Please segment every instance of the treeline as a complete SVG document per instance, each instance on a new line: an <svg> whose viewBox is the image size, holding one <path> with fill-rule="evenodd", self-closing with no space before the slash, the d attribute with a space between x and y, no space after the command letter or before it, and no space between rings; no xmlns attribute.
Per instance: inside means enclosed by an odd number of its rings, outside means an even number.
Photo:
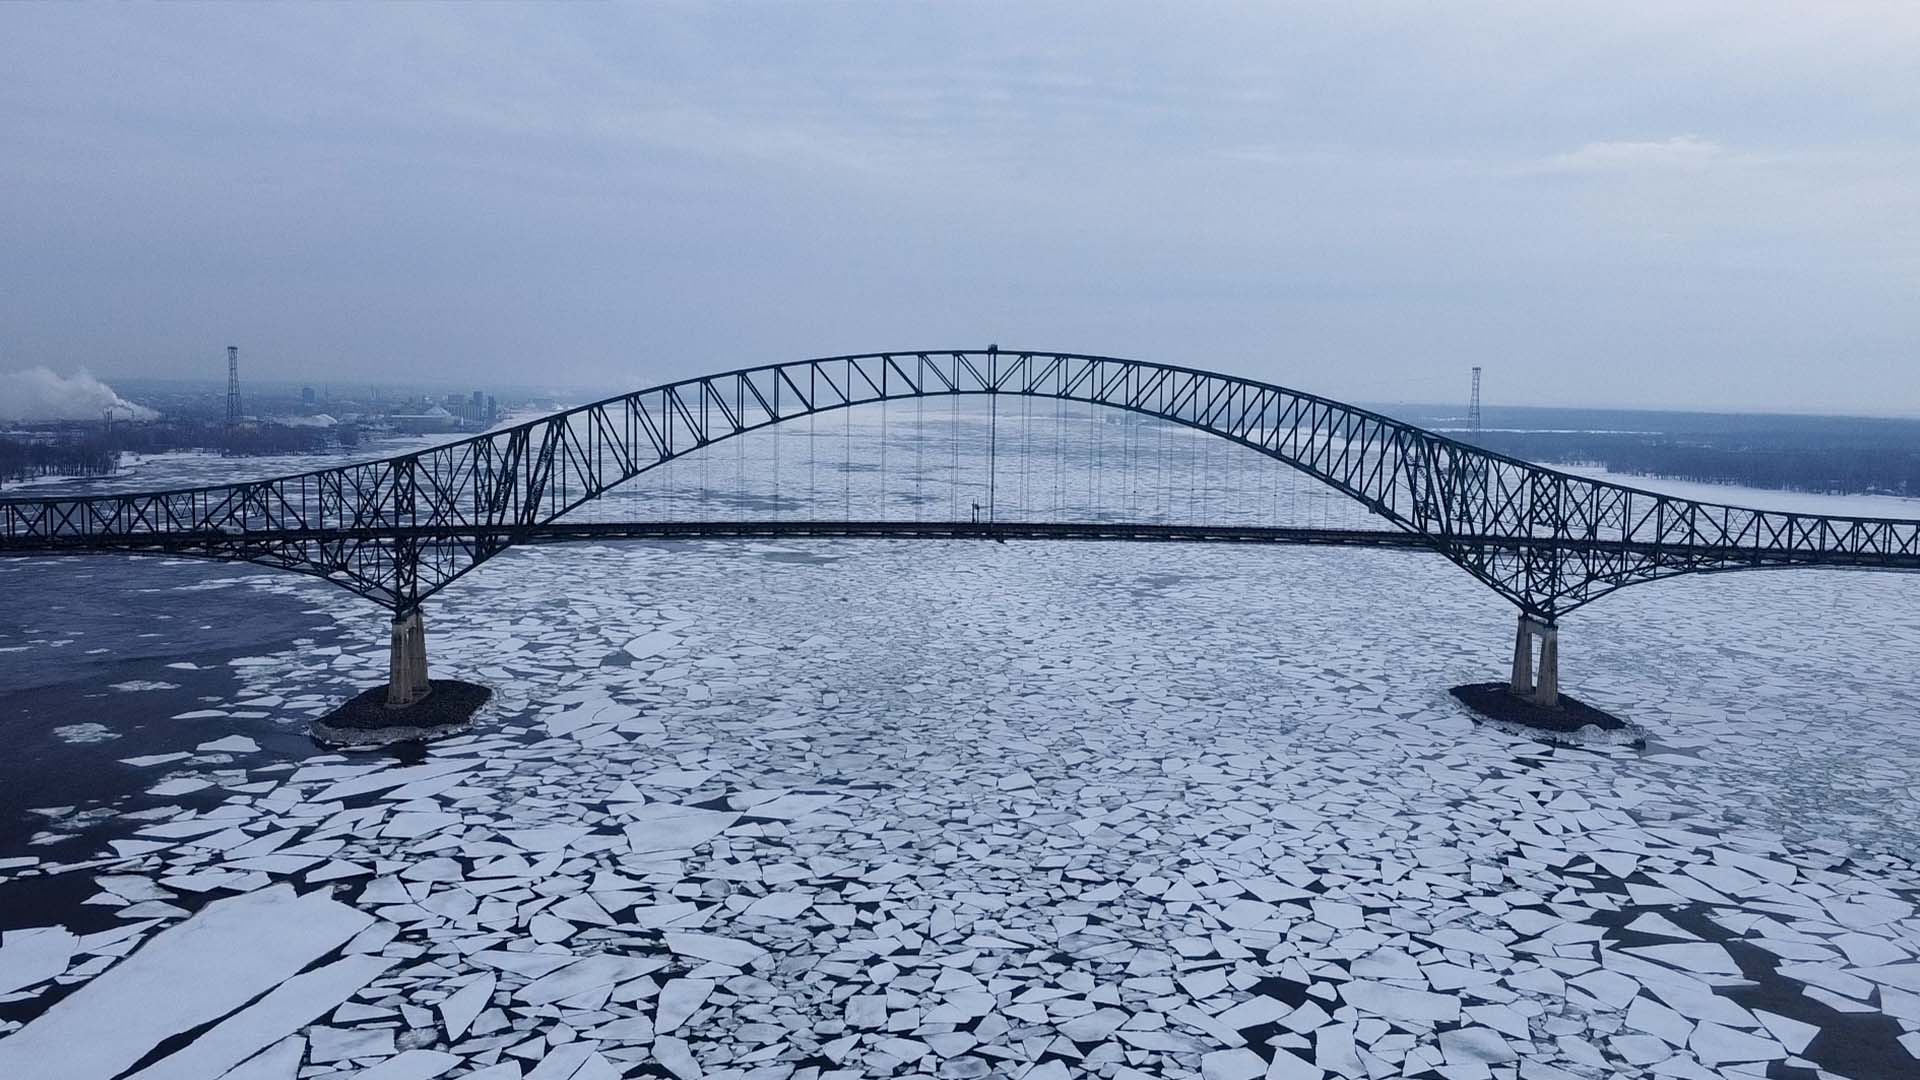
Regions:
<svg viewBox="0 0 1920 1080"><path fill-rule="evenodd" d="M94 438L66 441L35 441L0 436L0 484L49 475L94 476L110 475L117 470L119 454L102 439Z"/></svg>
<svg viewBox="0 0 1920 1080"><path fill-rule="evenodd" d="M180 450L203 450L238 455L282 454L320 451L335 444L335 435L327 429L263 424L227 429L224 424L193 421L168 421L95 428L84 432L57 431L50 436L0 436L0 484L51 475L102 476L115 473L122 453L152 454Z"/></svg>
<svg viewBox="0 0 1920 1080"><path fill-rule="evenodd" d="M1483 432L1469 440L1492 450L1540 463L1601 465L1616 473L1804 492L1843 494L1877 493L1920 496L1920 448L1887 445L1767 447L1748 444L1732 446L1640 436L1599 433L1527 432Z"/></svg>
<svg viewBox="0 0 1920 1080"><path fill-rule="evenodd" d="M146 454L185 449L206 450L238 455L298 453L326 449L334 444L334 435L325 428L284 426L277 424L251 424L229 429L222 423L187 420L118 426L106 434L112 446L119 451Z"/></svg>

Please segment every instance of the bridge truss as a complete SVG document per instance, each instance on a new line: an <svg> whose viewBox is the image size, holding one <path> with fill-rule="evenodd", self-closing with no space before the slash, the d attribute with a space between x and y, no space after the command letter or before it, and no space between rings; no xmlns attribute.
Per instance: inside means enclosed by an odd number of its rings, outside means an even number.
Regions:
<svg viewBox="0 0 1920 1080"><path fill-rule="evenodd" d="M1800 565L1920 570L1920 521L1823 516L1704 503L1572 475L1493 453L1370 411L1281 386L1192 368L1104 356L991 349L858 354L758 366L664 384L418 452L271 479L159 492L0 501L0 554L99 551L166 553L252 562L320 576L406 616L427 598L509 546L594 535L660 535L672 525L569 526L566 514L651 469L726 439L822 412L881 402L954 395L1019 396L1107 406L1200 430L1272 458L1354 499L1389 525L1379 541L1431 547L1543 625L1621 586L1682 574ZM710 523L704 535L937 535L1005 538L1045 536L1300 542L1285 530L986 521L940 525L870 522L862 533L843 523Z"/></svg>

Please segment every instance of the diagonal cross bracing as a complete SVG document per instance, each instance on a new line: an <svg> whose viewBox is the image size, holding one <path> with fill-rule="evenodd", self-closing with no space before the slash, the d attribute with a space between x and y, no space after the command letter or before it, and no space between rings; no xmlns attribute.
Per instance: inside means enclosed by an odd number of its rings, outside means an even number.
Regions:
<svg viewBox="0 0 1920 1080"><path fill-rule="evenodd" d="M1273 384L1175 365L1058 351L905 350L762 365L668 383L412 454L246 483L121 495L0 501L0 552L142 551L241 559L324 576L396 610L407 610L500 550L544 535L563 514L675 456L781 422L859 404L932 396L1003 394L1088 403L1143 414L1211 434L1274 458L1356 499L1413 542L1437 550L1530 615L1549 621L1621 586L1679 574L1790 566L1920 569L1920 521L1819 516L1701 503L1571 475L1496 454L1347 404Z"/></svg>

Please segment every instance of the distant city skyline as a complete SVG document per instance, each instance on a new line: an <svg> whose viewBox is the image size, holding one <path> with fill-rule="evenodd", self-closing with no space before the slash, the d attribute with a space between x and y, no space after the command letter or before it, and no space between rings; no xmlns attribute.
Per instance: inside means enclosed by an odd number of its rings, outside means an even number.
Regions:
<svg viewBox="0 0 1920 1080"><path fill-rule="evenodd" d="M1469 367L1486 367L1486 404L1920 416L1920 78L1920 7L1873 3L1576 4L1166 9L1149 6L624 6L0 8L1 265L0 374L36 368L100 378L224 378L224 346L241 344L244 380L621 389L754 363L844 352L1003 345L1131 356L1235 372L1355 401L1465 402Z"/></svg>

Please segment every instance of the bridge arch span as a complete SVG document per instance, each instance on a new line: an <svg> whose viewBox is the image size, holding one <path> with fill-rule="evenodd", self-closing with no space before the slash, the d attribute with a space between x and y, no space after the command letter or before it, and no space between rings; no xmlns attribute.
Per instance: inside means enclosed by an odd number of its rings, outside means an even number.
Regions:
<svg viewBox="0 0 1920 1080"><path fill-rule="evenodd" d="M1488 451L1356 406L1266 382L1177 365L1091 354L991 348L864 353L760 365L666 383L413 453L264 480L152 493L0 501L0 551L123 550L241 559L322 576L402 613L500 551L533 538L571 511L652 468L728 439L803 417L866 404L953 395L1018 395L1106 406L1202 431L1278 460L1356 501L1413 541L1440 552L1534 619L1547 622L1624 585L1686 573L1814 564L1920 570L1920 521L1832 517L1707 504L1561 472Z"/></svg>
<svg viewBox="0 0 1920 1080"><path fill-rule="evenodd" d="M1445 556L1520 609L1514 685L1534 636L1551 640L1557 618L1619 587L1681 574L1808 565L1920 570L1920 521L1823 516L1698 502L1569 474L1488 451L1356 406L1266 382L1183 366L1091 354L990 348L853 354L748 367L670 382L408 454L256 481L148 493L0 501L0 553L95 551L154 552L254 562L324 577L395 611L395 685L401 683L402 639L418 641L420 602L509 546L550 538L568 512L657 466L722 441L799 418L865 404L953 395L1013 395L1107 406L1199 430L1274 458L1359 502L1408 540ZM1259 539L1252 536L1167 536L1129 539ZM424 652L416 667L424 689Z"/></svg>

